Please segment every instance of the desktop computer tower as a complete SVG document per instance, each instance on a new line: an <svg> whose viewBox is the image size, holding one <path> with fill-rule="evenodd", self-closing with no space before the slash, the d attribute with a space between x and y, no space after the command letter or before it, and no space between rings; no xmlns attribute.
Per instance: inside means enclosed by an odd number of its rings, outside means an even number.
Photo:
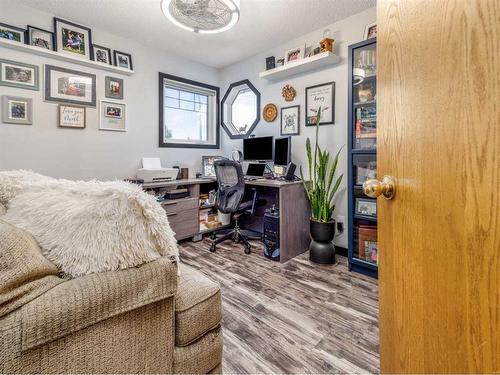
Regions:
<svg viewBox="0 0 500 375"><path fill-rule="evenodd" d="M264 235L264 256L274 261L280 261L280 251L279 246L280 242L279 237L279 210L275 209L267 209L264 215L264 225L263 229Z"/></svg>

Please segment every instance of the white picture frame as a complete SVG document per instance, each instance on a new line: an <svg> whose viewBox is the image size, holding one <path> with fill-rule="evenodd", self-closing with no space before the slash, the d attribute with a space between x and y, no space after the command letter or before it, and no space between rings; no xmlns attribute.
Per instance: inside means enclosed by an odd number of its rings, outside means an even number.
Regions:
<svg viewBox="0 0 500 375"><path fill-rule="evenodd" d="M127 131L126 122L126 104L121 102L105 100L99 100L99 130L125 132ZM113 109L114 113L110 113L110 109Z"/></svg>
<svg viewBox="0 0 500 375"><path fill-rule="evenodd" d="M290 49L286 52L285 59L285 64L291 63L300 60L304 58L305 50L305 44L302 45L291 49Z"/></svg>
<svg viewBox="0 0 500 375"><path fill-rule="evenodd" d="M69 128L84 129L86 126L86 107L71 105L61 104L58 106L59 120L59 127L64 128Z"/></svg>
<svg viewBox="0 0 500 375"><path fill-rule="evenodd" d="M8 124L32 125L33 121L33 103L31 98L19 97L12 96L6 95L2 95L2 122Z"/></svg>
<svg viewBox="0 0 500 375"><path fill-rule="evenodd" d="M377 35L377 23L375 22L365 26L364 35L364 40L375 38Z"/></svg>

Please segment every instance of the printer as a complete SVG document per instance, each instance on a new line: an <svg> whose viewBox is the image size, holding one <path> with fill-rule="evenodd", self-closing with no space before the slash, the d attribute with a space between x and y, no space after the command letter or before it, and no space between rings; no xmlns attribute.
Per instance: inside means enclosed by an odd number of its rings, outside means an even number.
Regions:
<svg viewBox="0 0 500 375"><path fill-rule="evenodd" d="M165 168L161 167L160 158L143 158L143 168L137 169L137 179L142 180L146 183L164 182L176 180L179 172L178 168Z"/></svg>

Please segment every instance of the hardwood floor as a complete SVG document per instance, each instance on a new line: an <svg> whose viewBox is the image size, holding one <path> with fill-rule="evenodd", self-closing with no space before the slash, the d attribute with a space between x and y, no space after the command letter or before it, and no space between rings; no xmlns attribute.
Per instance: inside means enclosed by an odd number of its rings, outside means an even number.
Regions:
<svg viewBox="0 0 500 375"><path fill-rule="evenodd" d="M346 258L338 257L339 263L331 266L322 266L310 263L307 252L283 264L269 261L263 257L261 243L254 242L252 255L245 255L242 247L228 242L218 245L216 253L209 253L209 239L197 243L185 242L180 244L181 261L196 268L221 285L224 311L223 325L224 339L223 373L379 373L378 334L378 290L376 280L357 274L348 272Z"/></svg>

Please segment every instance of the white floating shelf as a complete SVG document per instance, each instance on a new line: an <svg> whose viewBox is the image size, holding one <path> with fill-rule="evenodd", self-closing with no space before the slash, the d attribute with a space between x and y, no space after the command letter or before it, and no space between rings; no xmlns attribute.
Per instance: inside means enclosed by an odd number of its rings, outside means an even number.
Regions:
<svg viewBox="0 0 500 375"><path fill-rule="evenodd" d="M96 69L104 70L119 74L128 76L132 75L134 71L127 69L93 61L81 58L70 56L49 50L5 39L0 39L0 47L2 47L20 51L53 59L71 63L89 67Z"/></svg>
<svg viewBox="0 0 500 375"><path fill-rule="evenodd" d="M324 52L316 55L285 64L279 67L259 73L259 77L268 80L280 80L287 77L316 69L330 65L336 64L340 61L339 57L331 52Z"/></svg>

